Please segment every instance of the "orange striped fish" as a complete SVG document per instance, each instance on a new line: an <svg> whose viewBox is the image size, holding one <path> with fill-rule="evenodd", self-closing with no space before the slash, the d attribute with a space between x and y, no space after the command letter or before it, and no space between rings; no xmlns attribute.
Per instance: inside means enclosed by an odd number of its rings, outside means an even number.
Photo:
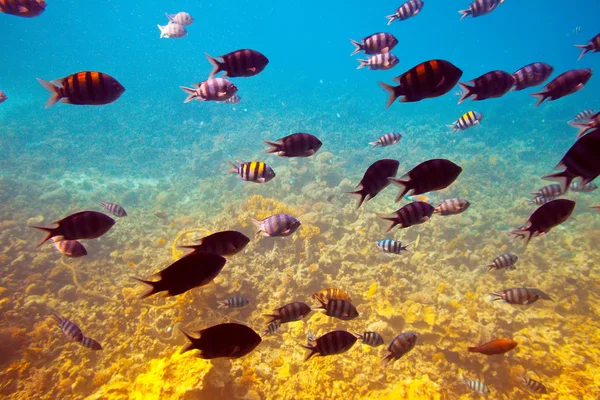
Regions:
<svg viewBox="0 0 600 400"><path fill-rule="evenodd" d="M51 81L51 83L38 78L37 79L42 86L52 94L46 104L47 109L59 101L63 103L79 105L102 105L109 104L117 100L121 96L125 89L117 80L110 76L101 72L83 71L74 74L61 79Z"/></svg>
<svg viewBox="0 0 600 400"><path fill-rule="evenodd" d="M32 18L41 15L45 9L47 3L43 0L0 0L0 12L12 15L28 18Z"/></svg>

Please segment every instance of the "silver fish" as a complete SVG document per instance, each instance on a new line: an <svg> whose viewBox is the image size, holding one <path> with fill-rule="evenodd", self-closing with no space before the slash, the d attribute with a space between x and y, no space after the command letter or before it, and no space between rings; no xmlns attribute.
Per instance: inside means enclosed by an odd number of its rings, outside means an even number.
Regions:
<svg viewBox="0 0 600 400"><path fill-rule="evenodd" d="M220 308L241 308L245 307L249 304L249 300L243 296L237 295L222 301L218 301L219 306L217 307Z"/></svg>
<svg viewBox="0 0 600 400"><path fill-rule="evenodd" d="M189 13L185 12L179 12L175 14L171 14L165 13L166 17L169 19L170 23L175 23L183 26L187 26L191 25L194 21L194 19Z"/></svg>
<svg viewBox="0 0 600 400"><path fill-rule="evenodd" d="M301 224L296 218L286 214L276 214L260 221L252 219L252 223L258 228L257 234L262 233L262 235L266 237L289 236L295 232Z"/></svg>
<svg viewBox="0 0 600 400"><path fill-rule="evenodd" d="M187 32L183 25L175 23L170 23L165 26L157 25L161 33L159 38L181 38L187 35Z"/></svg>

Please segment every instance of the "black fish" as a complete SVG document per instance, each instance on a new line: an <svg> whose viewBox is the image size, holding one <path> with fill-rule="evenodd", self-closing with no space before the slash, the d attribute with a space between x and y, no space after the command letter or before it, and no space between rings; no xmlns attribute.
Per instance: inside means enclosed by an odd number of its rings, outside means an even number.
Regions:
<svg viewBox="0 0 600 400"><path fill-rule="evenodd" d="M390 361L394 361L400 358L407 353L413 349L417 341L418 335L414 332L405 332L396 336L389 345L388 348L389 354L381 360L386 364Z"/></svg>
<svg viewBox="0 0 600 400"><path fill-rule="evenodd" d="M356 334L357 337L363 341L363 344L366 344L372 347L377 347L384 344L384 341L382 337L379 333L370 331L368 331L361 334Z"/></svg>
<svg viewBox="0 0 600 400"><path fill-rule="evenodd" d="M265 141L265 143L272 147L267 150L267 153L274 153L281 157L309 157L315 154L321 147L322 143L318 138L311 134L305 133L294 133L294 134L278 139L275 142Z"/></svg>
<svg viewBox="0 0 600 400"><path fill-rule="evenodd" d="M248 326L236 323L224 323L207 328L197 332L198 338L194 338L180 328L181 332L191 341L182 349L181 353L195 349L200 351L198 357L205 359L224 358L236 359L246 355L256 348L262 340L258 334Z"/></svg>
<svg viewBox="0 0 600 400"><path fill-rule="evenodd" d="M406 228L414 225L421 224L429 220L435 209L429 203L417 201L419 202L412 202L397 210L392 217L387 217L383 215L377 215L383 219L392 222L386 232L388 232L397 225L400 225L400 229Z"/></svg>
<svg viewBox="0 0 600 400"><path fill-rule="evenodd" d="M52 316L58 324L62 330L65 336L71 341L77 342L81 342L82 338L83 338L83 334L80 328L73 322L60 316L54 312Z"/></svg>
<svg viewBox="0 0 600 400"><path fill-rule="evenodd" d="M317 298L322 305L318 308L326 310L325 315L341 319L342 320L351 320L359 316L359 314L355 306L349 301L341 299L329 299L325 304L321 299Z"/></svg>
<svg viewBox="0 0 600 400"><path fill-rule="evenodd" d="M458 102L459 105L465 100L472 97L472 100L478 101L487 99L500 97L509 91L515 85L515 80L511 74L499 70L495 70L487 73L471 81L472 86L461 82L459 84L463 92L461 97Z"/></svg>
<svg viewBox="0 0 600 400"><path fill-rule="evenodd" d="M399 179L390 178L390 181L401 188L401 189L395 200L397 202L405 196L410 191L410 195L417 195L446 188L455 181L462 171L462 168L450 161L445 159L433 159L424 162L418 165Z"/></svg>
<svg viewBox="0 0 600 400"><path fill-rule="evenodd" d="M591 39L590 39L589 43L585 45L576 45L574 46L583 50L578 59L579 60L586 54L591 51L594 52L600 52L600 34L598 34Z"/></svg>
<svg viewBox="0 0 600 400"><path fill-rule="evenodd" d="M124 93L125 89L116 79L104 73L91 71L84 71L56 80L50 82L37 78L38 82L51 94L46 104L47 109L59 101L63 103L77 105L103 105L113 103Z"/></svg>
<svg viewBox="0 0 600 400"><path fill-rule="evenodd" d="M389 178L395 177L399 166L399 161L390 159L383 159L375 162L367 169L362 179L353 192L348 192L351 194L360 196L357 208L361 206L364 201L368 201L373 198L390 184Z"/></svg>
<svg viewBox="0 0 600 400"><path fill-rule="evenodd" d="M118 217L123 217L127 216L127 214L123 207L115 203L108 202L104 202L100 201L99 204L105 209L112 214Z"/></svg>
<svg viewBox="0 0 600 400"><path fill-rule="evenodd" d="M398 43L398 41L392 34L388 33L381 32L373 34L362 39L360 43L351 39L351 43L356 46L355 50L351 54L351 56L363 50L365 54L373 54L386 53L392 50Z"/></svg>
<svg viewBox="0 0 600 400"><path fill-rule="evenodd" d="M203 286L209 283L220 273L226 262L226 259L219 255L211 253L194 253L183 257L173 263L168 267L156 274L162 279L155 282L134 278L140 282L150 285L152 289L141 297L145 298L162 291L167 291L167 296L173 296L181 294L191 289Z"/></svg>
<svg viewBox="0 0 600 400"><path fill-rule="evenodd" d="M548 64L541 62L536 62L527 65L521 68L512 74L515 81L514 91L518 91L541 84L548 79L555 69Z"/></svg>
<svg viewBox="0 0 600 400"><path fill-rule="evenodd" d="M247 236L237 231L220 231L199 239L197 245L180 246L180 248L192 249L194 251L188 255L199 253L213 253L222 256L231 256L236 254L243 250L250 240Z"/></svg>
<svg viewBox="0 0 600 400"><path fill-rule="evenodd" d="M537 97L538 101L535 106L539 106L544 101L548 98L551 101L555 100L578 91L582 89L592 76L592 69L580 69L578 70L570 70L558 76L547 85L542 92L531 94L531 96Z"/></svg>
<svg viewBox="0 0 600 400"><path fill-rule="evenodd" d="M312 311L310 307L306 304L302 302L294 302L286 305L276 310L276 314L265 314L265 316L273 318L268 323L278 320L282 323L297 321L301 320L306 316Z"/></svg>
<svg viewBox="0 0 600 400"><path fill-rule="evenodd" d="M43 13L45 9L46 5L46 1L42 0L0 0L0 13L5 13L11 15L28 18L36 17Z"/></svg>
<svg viewBox="0 0 600 400"><path fill-rule="evenodd" d="M241 50L237 50L215 58L206 53L205 54L210 63L213 64L214 68L209 75L209 79L221 71L225 71L224 76L231 78L236 77L250 77L262 72L269 62L268 58L258 51L247 49L243 49ZM219 58L223 60L222 62L216 58Z"/></svg>
<svg viewBox="0 0 600 400"><path fill-rule="evenodd" d="M532 213L525 225L510 232L516 237L525 239L525 247L529 243L530 239L547 233L553 228L563 223L569 218L575 207L575 202L567 199L557 199L549 202L541 206Z"/></svg>
<svg viewBox="0 0 600 400"><path fill-rule="evenodd" d="M328 333L320 337L315 340L316 344L300 345L303 347L311 351L305 359L305 362L315 355L324 356L344 353L352 347L357 340L357 337L347 331L337 330Z"/></svg>
<svg viewBox="0 0 600 400"><path fill-rule="evenodd" d="M101 350L103 349L100 343L95 340L91 338L85 337L83 337L81 341L81 345L85 347L89 348L93 350Z"/></svg>
<svg viewBox="0 0 600 400"><path fill-rule="evenodd" d="M508 304L519 305L531 305L539 299L554 301L547 294L540 290L535 288L520 287L520 288L503 289L502 291L490 293L493 297L492 301L502 300Z"/></svg>
<svg viewBox="0 0 600 400"><path fill-rule="evenodd" d="M55 222L58 226L54 228L31 226L34 228L47 232L46 237L39 243L37 248L51 238L57 236L62 236L64 240L92 239L100 237L109 231L115 223L115 220L102 213L94 211L82 211L64 218Z"/></svg>

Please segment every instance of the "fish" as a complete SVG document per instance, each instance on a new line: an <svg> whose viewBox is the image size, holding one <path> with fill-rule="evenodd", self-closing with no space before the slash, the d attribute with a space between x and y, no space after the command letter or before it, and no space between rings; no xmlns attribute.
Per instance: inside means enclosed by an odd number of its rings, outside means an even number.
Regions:
<svg viewBox="0 0 600 400"><path fill-rule="evenodd" d="M8 96L2 91L0 91L0 104L4 102L8 99Z"/></svg>
<svg viewBox="0 0 600 400"><path fill-rule="evenodd" d="M54 228L35 226L30 227L41 230L48 233L45 237L37 246L38 247L50 239L57 236L62 236L62 240L95 239L107 233L112 227L116 221L110 217L102 213L94 211L83 211L68 216L52 223L58 225Z"/></svg>
<svg viewBox="0 0 600 400"><path fill-rule="evenodd" d="M249 49L240 49L215 58L206 53L205 54L208 60L214 67L208 77L211 78L220 72L225 71L224 76L229 78L238 77L249 77L254 76L262 72L269 62L268 58L258 51Z"/></svg>
<svg viewBox="0 0 600 400"><path fill-rule="evenodd" d="M102 345L97 341L91 338L86 337L82 337L80 344L85 347L89 348L96 351L101 350L103 349Z"/></svg>
<svg viewBox="0 0 600 400"><path fill-rule="evenodd" d="M188 32L183 25L176 23L169 22L166 26L156 25L160 31L160 39L165 38L182 38L186 36Z"/></svg>
<svg viewBox="0 0 600 400"><path fill-rule="evenodd" d="M545 204L536 209L530 216L527 222L524 226L510 231L511 234L518 238L525 240L525 247L527 246L531 238L543 235L547 233L553 228L565 222L571 215L575 207L575 202L567 199L555 199Z"/></svg>
<svg viewBox="0 0 600 400"><path fill-rule="evenodd" d="M378 213L378 217L391 222L391 224L386 232L391 231L397 224L402 229L427 222L430 218L434 211L434 207L428 203L422 202L411 202L395 212L393 216L388 217Z"/></svg>
<svg viewBox="0 0 600 400"><path fill-rule="evenodd" d="M418 15L424 6L424 2L421 0L408 0L398 8L395 14L389 15L385 17L388 21L387 25L389 25L396 20L403 21L414 16Z"/></svg>
<svg viewBox="0 0 600 400"><path fill-rule="evenodd" d="M592 38L586 45L576 45L574 46L583 50L579 57L578 56L578 61L586 54L589 52L599 52L600 50L600 34L598 34Z"/></svg>
<svg viewBox="0 0 600 400"><path fill-rule="evenodd" d="M250 241L248 237L240 232L236 231L221 231L204 237L198 240L198 244L183 246L178 246L181 248L194 250L187 255L198 253L213 253L222 256L231 256L236 254L243 250Z"/></svg>
<svg viewBox="0 0 600 400"><path fill-rule="evenodd" d="M326 303L319 299L318 299L321 304L321 306L317 308L326 310L325 315L343 320L351 320L359 316L359 314L356 308L350 301L341 299L329 299Z"/></svg>
<svg viewBox="0 0 600 400"><path fill-rule="evenodd" d="M58 102L75 105L104 105L112 103L119 99L121 95L125 92L125 88L114 78L107 74L101 72L89 71L82 71L57 80L47 81L37 78L37 81L51 94L45 106L46 109L51 107Z"/></svg>
<svg viewBox="0 0 600 400"><path fill-rule="evenodd" d="M442 216L454 215L459 214L467 210L470 206L470 202L462 198L458 197L456 198L447 199L441 202L434 210L434 214L438 214Z"/></svg>
<svg viewBox="0 0 600 400"><path fill-rule="evenodd" d="M578 129L577 138L578 139L585 135L587 133L595 129L600 128L600 113L597 113L589 118L588 120L583 120L571 122L570 125Z"/></svg>
<svg viewBox="0 0 600 400"><path fill-rule="evenodd" d="M279 320L274 320L268 324L266 329L263 331L263 335L269 335L273 334L277 331L278 331L281 326L281 321Z"/></svg>
<svg viewBox="0 0 600 400"><path fill-rule="evenodd" d="M361 51L362 51L366 54L374 54L387 53L393 49L398 43L398 40L390 33L379 32L368 36L364 38L359 42L350 39L351 43L356 47L354 51L349 55L354 55Z"/></svg>
<svg viewBox="0 0 600 400"><path fill-rule="evenodd" d="M539 197L539 196L551 199L553 199L560 196L564 193L560 184L551 184L543 187L537 191L530 194L535 197Z"/></svg>
<svg viewBox="0 0 600 400"><path fill-rule="evenodd" d="M71 341L76 342L81 342L82 338L83 338L83 334L80 328L73 322L61 316L56 313L53 313L52 316L62 330L64 335Z"/></svg>
<svg viewBox="0 0 600 400"><path fill-rule="evenodd" d="M588 82L592 75L592 69L579 69L577 70L570 70L561 74L553 80L540 92L531 94L531 96L538 98L538 100L534 107L538 106L546 100L553 101L576 92L584 88L585 84Z"/></svg>
<svg viewBox="0 0 600 400"><path fill-rule="evenodd" d="M271 318L270 323L277 320L283 323L298 321L302 319L308 315L312 311L311 307L306 304L302 302L293 302L277 309L274 314L265 314L265 316Z"/></svg>
<svg viewBox="0 0 600 400"><path fill-rule="evenodd" d="M72 258L81 257L87 255L87 251L83 245L79 242L75 240L62 240L58 237L53 237L53 246L63 254L67 256Z"/></svg>
<svg viewBox="0 0 600 400"><path fill-rule="evenodd" d="M408 247L414 244L414 242L410 242L403 246L401 242L395 240L389 239L385 239L377 242L377 246L382 252L387 253L399 254L403 251L408 251Z"/></svg>
<svg viewBox="0 0 600 400"><path fill-rule="evenodd" d="M461 381L466 385L472 390L480 394L485 395L490 393L490 390L488 386L484 383L480 381L476 380L470 380L466 378L463 376L461 376Z"/></svg>
<svg viewBox="0 0 600 400"><path fill-rule="evenodd" d="M368 167L361 180L354 191L346 193L359 196L357 207L358 210L364 201L368 201L376 196L390 184L389 178L395 177L399 166L399 161L390 159L383 159L377 161Z"/></svg>
<svg viewBox="0 0 600 400"><path fill-rule="evenodd" d="M156 216L158 218L163 219L163 220L168 218L168 213L165 211L159 211L155 213L154 212L154 216Z"/></svg>
<svg viewBox="0 0 600 400"><path fill-rule="evenodd" d="M317 300L322 303L328 302L330 300L339 299L343 300L352 301L348 293L341 289L333 288L325 288L316 293L312 293L312 299Z"/></svg>
<svg viewBox="0 0 600 400"><path fill-rule="evenodd" d="M0 12L11 15L16 16L27 18L31 18L36 17L42 14L45 10L47 3L43 0L0 0Z"/></svg>
<svg viewBox="0 0 600 400"><path fill-rule="evenodd" d="M189 95L184 101L185 104L193 100L204 101L219 101L217 102L225 101L232 97L239 89L231 82L223 78L210 78L197 84L192 85L192 88L188 88L180 85L180 88Z"/></svg>
<svg viewBox="0 0 600 400"><path fill-rule="evenodd" d="M462 171L462 168L450 161L445 159L431 159L418 165L398 179L391 177L390 182L399 187L400 191L395 200L397 202L410 191L412 196L446 188L455 181Z"/></svg>
<svg viewBox="0 0 600 400"><path fill-rule="evenodd" d="M380 137L377 141L368 143L373 147L379 147L377 146L385 147L396 144L402 139L402 135L400 133L390 132L391 133L387 133Z"/></svg>
<svg viewBox="0 0 600 400"><path fill-rule="evenodd" d="M461 17L461 21L470 15L473 18L479 17L487 14L491 12L496 9L496 7L504 2L504 0L476 0L470 4L468 9L463 10L459 10L458 13L462 15Z"/></svg>
<svg viewBox="0 0 600 400"><path fill-rule="evenodd" d="M459 82L459 85L463 93L457 104L461 104L465 100L470 98L475 101L479 101L492 98L497 98L502 96L512 89L515 83L515 78L510 74L504 71L498 70L493 70L495 71L488 72L472 80L467 83Z"/></svg>
<svg viewBox="0 0 600 400"><path fill-rule="evenodd" d="M512 90L515 91L519 91L531 87L540 85L548 79L555 69L548 64L541 62L534 62L521 68L512 74L515 82L515 85Z"/></svg>
<svg viewBox="0 0 600 400"><path fill-rule="evenodd" d="M596 211L600 211L600 205L596 205L598 206L592 206L590 207Z"/></svg>
<svg viewBox="0 0 600 400"><path fill-rule="evenodd" d="M230 161L231 168L228 172L237 174L239 178L245 181L257 183L266 183L273 179L276 175L271 167L263 162L256 161L244 162L237 161L234 163Z"/></svg>
<svg viewBox="0 0 600 400"><path fill-rule="evenodd" d="M257 234L261 234L266 237L284 237L292 234L300 227L301 223L295 218L287 214L279 213L260 221L255 219L251 219L252 223L258 228Z"/></svg>
<svg viewBox="0 0 600 400"><path fill-rule="evenodd" d="M223 103L232 104L237 104L241 101L241 97L239 95L235 94L233 96L223 102Z"/></svg>
<svg viewBox="0 0 600 400"><path fill-rule="evenodd" d="M494 355L503 354L515 348L518 344L517 342L511 339L505 338L494 340L478 346L467 347L469 352L475 352L487 355Z"/></svg>
<svg viewBox="0 0 600 400"><path fill-rule="evenodd" d="M571 124L575 122L584 122L589 121L589 119L597 113L595 110L591 109L587 109L579 113L571 120L567 123Z"/></svg>
<svg viewBox="0 0 600 400"><path fill-rule="evenodd" d="M574 181L570 184L569 189L575 192L583 192L588 193L593 191L597 189L598 187L595 183L591 182L589 182L584 185L580 184L580 182L578 181Z"/></svg>
<svg viewBox="0 0 600 400"><path fill-rule="evenodd" d="M246 307L249 303L249 300L245 297L238 295L237 295L222 301L218 301L218 308L242 308Z"/></svg>
<svg viewBox="0 0 600 400"><path fill-rule="evenodd" d="M529 200L528 199L528 204L534 204L539 206L547 203L553 200L555 198L549 197L545 197L541 195L538 195L533 198Z"/></svg>
<svg viewBox="0 0 600 400"><path fill-rule="evenodd" d="M499 292L489 293L492 297L492 301L502 300L508 304L517 305L529 305L535 303L539 299L554 301L547 294L540 290L533 288L522 287L516 288L504 289Z"/></svg>
<svg viewBox="0 0 600 400"><path fill-rule="evenodd" d="M270 153L274 153L281 157L308 157L312 156L318 152L322 145L322 142L314 135L307 133L295 133L279 139L273 142L269 141L264 142L271 147L265 152Z"/></svg>
<svg viewBox="0 0 600 400"><path fill-rule="evenodd" d="M175 14L171 14L165 13L166 17L169 19L170 23L178 24L182 26L187 26L191 25L194 21L194 19L189 13L185 12L179 12Z"/></svg>
<svg viewBox="0 0 600 400"><path fill-rule="evenodd" d="M311 330L309 330L307 334L307 342L309 346L315 342L316 342L316 337L315 339L314 332Z"/></svg>
<svg viewBox="0 0 600 400"><path fill-rule="evenodd" d="M304 361L309 360L313 355L325 356L344 353L350 349L354 345L358 338L349 332L342 330L337 330L335 331L329 332L315 340L316 344L312 345L313 344L301 345L301 346L311 351L306 357Z"/></svg>
<svg viewBox="0 0 600 400"><path fill-rule="evenodd" d="M123 217L127 216L127 214L124 208L119 205L115 203L108 202L104 202L100 201L99 204L105 209L109 212L117 217Z"/></svg>
<svg viewBox="0 0 600 400"><path fill-rule="evenodd" d="M525 374L527 373L523 373L520 377L522 384L527 388L535 393L544 394L548 393L548 391L544 384L536 380L530 378Z"/></svg>
<svg viewBox="0 0 600 400"><path fill-rule="evenodd" d="M505 269L512 270L516 269L515 265L519 259L518 256L510 253L503 253L493 259L491 263L486 266L490 269L488 271Z"/></svg>
<svg viewBox="0 0 600 400"><path fill-rule="evenodd" d="M388 53L375 54L371 56L366 59L358 59L359 65L356 69L360 69L367 66L371 70L388 70L393 68L399 63L399 59L393 54L388 52Z"/></svg>
<svg viewBox="0 0 600 400"><path fill-rule="evenodd" d="M181 354L191 350L199 350L198 357L205 359L225 358L232 359L236 359L245 356L256 348L262 341L261 337L251 328L245 325L236 323L222 323L196 332L197 338L195 338L180 328L180 330L190 342L181 351Z"/></svg>
<svg viewBox="0 0 600 400"><path fill-rule="evenodd" d="M453 131L451 132L455 132L458 130L465 130L474 126L478 125L485 115L476 111L469 111L461 116L460 118L451 124L445 125Z"/></svg>
<svg viewBox="0 0 600 400"><path fill-rule="evenodd" d="M383 338L379 333L370 331L367 331L361 334L355 334L358 338L362 340L363 344L366 344L372 347L376 347L380 346L384 344L384 340Z"/></svg>
<svg viewBox="0 0 600 400"><path fill-rule="evenodd" d="M412 195L414 196L409 195L405 195L403 198L411 202L418 201L426 202L427 203L432 204L432 201L430 197L426 195Z"/></svg>
<svg viewBox="0 0 600 400"><path fill-rule="evenodd" d="M194 253L181 258L156 274L160 277L160 280L154 282L135 278L134 279L144 284L151 286L151 290L142 295L142 299L163 291L167 291L167 296L175 296L186 292L189 290L206 285L212 281L221 271L226 263L226 259L219 255L211 253Z"/></svg>
<svg viewBox="0 0 600 400"><path fill-rule="evenodd" d="M384 357L381 361L386 365L391 361L396 361L409 352L413 349L416 343L418 338L418 334L414 332L408 331L396 336L389 344L388 349L389 354Z"/></svg>
<svg viewBox="0 0 600 400"><path fill-rule="evenodd" d="M401 96L400 102L416 102L428 98L432 98L441 96L448 92L456 85L463 73L464 72L449 62L444 60L434 59L419 64L394 79L400 85L394 86L381 82L377 82L389 95L386 105L387 109Z"/></svg>

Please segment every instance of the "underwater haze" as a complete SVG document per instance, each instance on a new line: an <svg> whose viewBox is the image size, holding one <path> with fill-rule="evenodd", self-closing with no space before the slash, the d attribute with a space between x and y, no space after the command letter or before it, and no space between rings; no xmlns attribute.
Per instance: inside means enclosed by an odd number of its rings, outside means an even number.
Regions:
<svg viewBox="0 0 600 400"><path fill-rule="evenodd" d="M487 15L460 20L459 10L469 9L469 0L427 0L418 15L388 25L385 16L394 14L403 1L151 1L50 0L42 14L31 19L0 12L0 90L9 98L0 104L0 382L0 397L11 399L517 399L600 399L600 211L600 190L567 192L560 197L577 203L569 219L527 244L508 233L524 224L539 205L531 204L531 193L554 182L545 180L576 140L578 131L566 123L585 110L600 110L600 78L594 74L581 90L535 107L534 94L565 71L587 68L600 75L600 54L590 51L578 61L581 48L599 33L599 0L506 0ZM380 85L433 58L448 61L462 70L461 83L497 69L511 73L532 62L551 64L555 72L541 85L482 101L460 100L459 84L440 97L386 105L388 95ZM458 215L434 215L424 223L389 231L383 218L411 202L404 198L395 203L399 188L393 184L359 207L353 192L369 166L381 159L399 160L398 178L429 159L447 159L463 168L459 177L441 190L430 189L418 197L436 207L445 199L464 198L471 206ZM180 249L211 233L238 230L251 239L246 247L228 260L214 281L176 296L155 295L142 299L150 288L131 278L155 281L153 275L181 259L188 250ZM217 57L239 49L254 49L270 60L264 70L251 77L232 77L241 102L185 101L181 88L205 81L213 68L204 53ZM117 80L126 90L116 101L97 106L58 103L45 109L50 94L35 78L54 81L82 71L99 71ZM117 220L108 233L82 241L88 254L80 258L61 254L52 239L36 248L44 234L36 229L85 209L103 212ZM244 357L203 359L198 351L181 352L189 341L184 335L229 322L250 326L263 340ZM392 33L399 42L391 51L401 61L391 70L357 69L364 52L351 56L356 41L378 32ZM380 333L385 344L374 348L358 340L347 352L307 358L311 341L335 330ZM314 134L324 145L307 158L277 157L265 143L299 132ZM313 294L329 287L347 292L360 315L350 320L327 316ZM254 223L281 212L297 218L301 226L284 238L256 234ZM267 333L268 314L292 302L304 302L313 308L308 316ZM265 162L277 175L267 183L250 182L228 171L236 160ZM188 12L194 19L183 38L161 38L157 25L167 26L166 13ZM506 304L490 294L524 286L544 292L529 304ZM414 348L385 365L389 342L405 331L419 335ZM519 344L503 354L486 355L467 348L507 337ZM484 114L477 125L454 132L448 127L470 110ZM85 337L101 343L101 351L58 324L52 313L79 325ZM385 253L376 243L387 238L413 244L397 254ZM519 257L514 268L488 269L494 258L508 252ZM403 135L399 143L384 147L368 145L391 131ZM127 211L125 218L111 215L98 202L115 202ZM242 295L249 303L246 307L219 307L220 302ZM524 378L543 383L546 395Z"/></svg>

